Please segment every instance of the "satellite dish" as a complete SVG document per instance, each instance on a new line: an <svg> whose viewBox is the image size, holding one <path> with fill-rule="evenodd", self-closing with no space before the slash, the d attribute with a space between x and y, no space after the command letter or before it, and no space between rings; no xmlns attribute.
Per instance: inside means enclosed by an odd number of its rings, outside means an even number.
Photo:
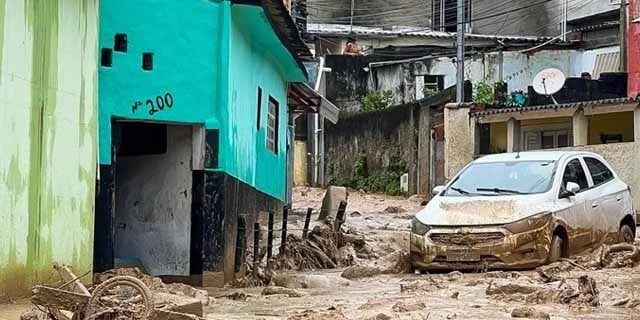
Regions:
<svg viewBox="0 0 640 320"><path fill-rule="evenodd" d="M556 93L560 91L563 87L565 83L566 79L565 75L559 70L554 68L550 68L542 71L536 75L533 81L533 87L536 93L547 96L551 96Z"/></svg>

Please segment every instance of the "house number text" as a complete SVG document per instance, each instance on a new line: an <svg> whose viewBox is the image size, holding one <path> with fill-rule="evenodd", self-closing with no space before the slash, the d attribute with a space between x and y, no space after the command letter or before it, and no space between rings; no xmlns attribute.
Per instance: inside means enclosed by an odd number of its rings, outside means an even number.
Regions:
<svg viewBox="0 0 640 320"><path fill-rule="evenodd" d="M135 113L143 106L150 108L148 112L151 117L156 113L165 110L165 108L172 108L174 104L174 99L171 93L167 92L164 96L159 95L153 99L147 99L144 103L144 105L142 101L137 101L133 103L132 108L132 112Z"/></svg>

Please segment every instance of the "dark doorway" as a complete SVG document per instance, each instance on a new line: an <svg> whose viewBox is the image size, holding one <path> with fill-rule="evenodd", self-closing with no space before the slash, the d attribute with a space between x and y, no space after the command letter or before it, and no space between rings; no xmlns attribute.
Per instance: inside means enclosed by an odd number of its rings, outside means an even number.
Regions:
<svg viewBox="0 0 640 320"><path fill-rule="evenodd" d="M96 205L101 209L96 211L96 233L105 228L106 241L97 235L95 247L96 261L102 261L102 265L95 265L96 271L100 271L110 264L113 267L138 267L153 276L190 276L191 221L193 177L192 169L193 127L189 125L178 125L137 122L113 122L113 148L115 155L111 167L111 177L101 177L101 179L112 179L109 190L101 190L97 201L110 201L111 205ZM105 191L111 192L111 199L101 193ZM109 224L102 227L99 222Z"/></svg>

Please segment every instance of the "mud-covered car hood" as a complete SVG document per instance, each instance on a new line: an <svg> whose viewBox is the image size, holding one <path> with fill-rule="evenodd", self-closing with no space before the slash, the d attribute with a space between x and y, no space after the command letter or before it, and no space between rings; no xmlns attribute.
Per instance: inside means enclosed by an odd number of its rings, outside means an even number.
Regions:
<svg viewBox="0 0 640 320"><path fill-rule="evenodd" d="M553 203L545 194L539 195L508 196L490 197L442 197L438 196L431 200L426 207L415 216L422 224L433 226L461 226L492 225L505 224L513 222L538 214L545 212L553 212L555 208Z"/></svg>

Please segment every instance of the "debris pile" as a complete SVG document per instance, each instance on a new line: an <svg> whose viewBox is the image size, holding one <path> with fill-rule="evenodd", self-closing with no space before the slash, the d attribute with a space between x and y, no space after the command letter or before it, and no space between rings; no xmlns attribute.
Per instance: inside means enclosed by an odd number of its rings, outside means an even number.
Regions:
<svg viewBox="0 0 640 320"><path fill-rule="evenodd" d="M497 279L491 282L485 291L486 295L496 299L507 301L522 302L533 304L558 303L571 305L590 306L594 307L599 305L599 292L595 280L587 275L583 275L577 278L565 278L559 281L559 285L551 285L543 280L541 284L536 284L530 278L523 277L517 282L505 279Z"/></svg>
<svg viewBox="0 0 640 320"><path fill-rule="evenodd" d="M305 296L299 291L294 289L282 287L267 287L262 290L261 295L265 296L276 295L285 295L291 298L296 298Z"/></svg>
<svg viewBox="0 0 640 320"><path fill-rule="evenodd" d="M163 282L161 278L157 277L153 277L144 273L139 268L121 268L108 271L100 274L96 274L94 279L96 285L103 283L108 280L117 276L129 276L141 280L149 289L155 293L162 293L188 297L193 298L201 302L205 306L209 305L211 300L207 291L205 290L197 289L191 286L181 283L173 283L167 284Z"/></svg>
<svg viewBox="0 0 640 320"><path fill-rule="evenodd" d="M284 253L279 254L275 262L276 269L289 270L297 270L334 269L340 267L347 267L353 264L355 260L354 253L364 250L365 244L364 237L351 234L344 233L331 222L326 222L325 224L316 226L308 235L307 239L291 234L287 235L286 247Z"/></svg>
<svg viewBox="0 0 640 320"><path fill-rule="evenodd" d="M421 292L426 293L449 288L445 281L436 279L435 277L430 276L423 280L412 281L405 284L404 283L400 285L400 291L403 293L419 293Z"/></svg>
<svg viewBox="0 0 640 320"><path fill-rule="evenodd" d="M397 313L415 312L416 311L422 310L427 308L426 304L421 302L413 303L397 302L397 303L393 305L392 310Z"/></svg>
<svg viewBox="0 0 640 320"><path fill-rule="evenodd" d="M287 320L347 320L347 317L340 311L335 310L323 311L316 311L308 310L300 313L289 316Z"/></svg>
<svg viewBox="0 0 640 320"><path fill-rule="evenodd" d="M233 287L238 288L259 287L268 285L271 281L274 274L272 270L265 268L261 266L254 266L253 259L251 255L247 255L244 264L245 276L235 279L232 284Z"/></svg>
<svg viewBox="0 0 640 320"><path fill-rule="evenodd" d="M514 318L519 318L540 319L550 320L550 316L548 313L535 310L535 309L528 307L519 307L521 308L516 308L512 311L511 316Z"/></svg>
<svg viewBox="0 0 640 320"><path fill-rule="evenodd" d="M35 285L32 290L32 299L35 309L27 311L21 316L21 320L35 320L42 319L57 320L80 319L145 319L164 319L168 320L197 319L203 315L203 305L208 305L210 300L207 292L182 284L164 284L161 279L149 276L141 272L137 268L113 270L102 274L96 275L94 287L88 288L84 286L68 267L55 265L55 269L60 274L61 282L48 286Z"/></svg>
<svg viewBox="0 0 640 320"><path fill-rule="evenodd" d="M617 268L632 267L640 261L640 249L637 244L620 243L609 246L605 244L590 254L578 257L576 260L578 264L586 268L594 269L611 268Z"/></svg>

